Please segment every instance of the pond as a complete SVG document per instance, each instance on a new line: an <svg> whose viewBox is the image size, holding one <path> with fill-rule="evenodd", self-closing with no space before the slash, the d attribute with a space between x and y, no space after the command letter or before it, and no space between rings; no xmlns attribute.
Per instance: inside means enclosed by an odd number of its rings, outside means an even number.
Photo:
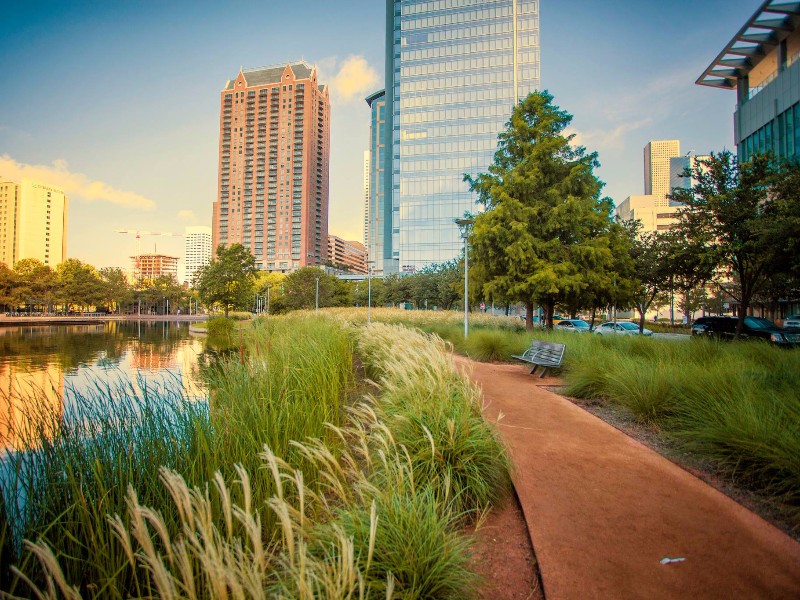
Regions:
<svg viewBox="0 0 800 600"><path fill-rule="evenodd" d="M113 321L95 324L43 325L0 327L0 452L16 449L19 444L19 432L38 426L30 421L32 415L44 412L60 414L66 419L73 402L100 386L131 386L137 390L144 386L164 386L183 389L190 398L204 399L206 394L198 379L198 360L204 348L203 340L189 334L189 323L162 321ZM39 405L31 410L30 402L49 405L46 412Z"/></svg>

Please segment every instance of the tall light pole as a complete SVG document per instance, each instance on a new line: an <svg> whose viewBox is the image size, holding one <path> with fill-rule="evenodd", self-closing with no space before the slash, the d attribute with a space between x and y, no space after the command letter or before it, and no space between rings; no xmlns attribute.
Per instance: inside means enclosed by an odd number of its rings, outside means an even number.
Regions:
<svg viewBox="0 0 800 600"><path fill-rule="evenodd" d="M468 336L468 256L468 239L471 227L474 223L474 218L463 218L453 220L458 226L464 241L464 334L465 340Z"/></svg>
<svg viewBox="0 0 800 600"><path fill-rule="evenodd" d="M316 281L315 288L315 312L318 313L319 290L319 276L314 277Z"/></svg>

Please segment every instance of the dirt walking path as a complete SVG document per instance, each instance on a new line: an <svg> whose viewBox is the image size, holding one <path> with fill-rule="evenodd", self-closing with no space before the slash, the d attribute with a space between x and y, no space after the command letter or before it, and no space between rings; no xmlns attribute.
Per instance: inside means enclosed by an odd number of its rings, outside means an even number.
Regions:
<svg viewBox="0 0 800 600"><path fill-rule="evenodd" d="M514 482L534 547L547 600L602 598L688 598L694 600L702 598L800 598L800 545L767 522L650 449L563 398L543 388L524 366L484 364L457 357L457 361L483 389L486 417L493 420L502 412L499 428L515 465Z"/></svg>

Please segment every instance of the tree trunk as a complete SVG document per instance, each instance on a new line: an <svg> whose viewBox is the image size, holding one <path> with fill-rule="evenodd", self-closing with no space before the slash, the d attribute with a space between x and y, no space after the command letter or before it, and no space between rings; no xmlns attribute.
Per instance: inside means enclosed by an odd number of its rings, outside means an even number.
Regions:
<svg viewBox="0 0 800 600"><path fill-rule="evenodd" d="M554 302L549 300L544 303L546 328L550 330L554 329L553 328Z"/></svg>
<svg viewBox="0 0 800 600"><path fill-rule="evenodd" d="M533 301L526 301L526 315L525 322L527 331L531 331L533 328Z"/></svg>
<svg viewBox="0 0 800 600"><path fill-rule="evenodd" d="M593 331L596 318L596 307L592 307L591 319L590 326L590 330Z"/></svg>

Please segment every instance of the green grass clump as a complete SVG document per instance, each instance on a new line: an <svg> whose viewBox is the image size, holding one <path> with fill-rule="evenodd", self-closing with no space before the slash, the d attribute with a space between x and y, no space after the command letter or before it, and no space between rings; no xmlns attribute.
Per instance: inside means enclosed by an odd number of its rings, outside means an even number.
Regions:
<svg viewBox="0 0 800 600"><path fill-rule="evenodd" d="M25 529L25 549L15 571L23 580L12 586L11 594L47 597L289 597L302 599L360 597L448 598L473 596L476 578L468 569L470 538L462 533L463 518L483 510L506 489L509 462L491 427L481 419L478 390L454 369L445 341L398 326L375 325L360 329L329 318L314 319L307 316L258 320L242 334L239 351L224 355L207 368L210 402L191 402L197 412L184 413L183 395L175 399L175 414L163 412L162 395L152 394L153 412L140 411L130 421L113 414L101 428L82 420L100 443L107 436L135 442L126 449L99 443L68 451L43 474L31 478L49 511L65 510L69 521L44 519ZM379 393L352 408L341 401L351 384L353 339L365 364L379 376ZM62 449L62 432L45 428L38 442ZM144 478L128 463L131 452L145 462ZM22 480L32 474L20 469Z"/></svg>
<svg viewBox="0 0 800 600"><path fill-rule="evenodd" d="M466 349L469 356L477 360L490 362L507 360L512 353L515 346L515 337L513 333L504 330L476 329L468 338L466 342Z"/></svg>
<svg viewBox="0 0 800 600"><path fill-rule="evenodd" d="M24 403L29 413L17 422L35 424L34 428L10 432L20 449L7 457L7 474L0 482L4 498L24 498L6 507L16 546L15 560L24 574L38 564L30 554L20 553L19 539L35 539L57 550L64 576L81 590L100 585L103 597L139 596L150 585L148 577L135 568L107 525L107 516L126 513L129 485L136 489L140 503L163 515L167 534L176 536L183 524L167 488L157 484L162 467L175 472L190 486L204 485L219 471L225 483L237 479L236 465L243 465L252 475L252 503L262 511L275 489L270 476L262 470L259 455L266 443L290 455L290 441L326 435L325 423L341 424L343 402L352 380L352 343L349 332L326 321L283 320L255 330L241 342L240 351L211 363L204 374L211 400L202 402L188 396L178 380L159 383L98 381L86 395L74 393L64 412L47 397ZM259 517L264 525L262 543L269 543L276 533L271 527L275 520L267 511ZM214 502L209 518L220 518L222 506ZM317 475L308 468L306 477L312 481Z"/></svg>
<svg viewBox="0 0 800 600"><path fill-rule="evenodd" d="M233 333L236 327L235 322L233 319L222 317L214 317L205 322L206 329L209 335L212 336L221 338L230 337Z"/></svg>
<svg viewBox="0 0 800 600"><path fill-rule="evenodd" d="M442 516L440 501L429 487L418 493L410 494L389 491L376 497L374 511L366 506L359 506L339 512L333 527L329 526L317 542L324 546L334 546L337 535L352 538L357 567L366 579L366 586L378 597L427 598L467 598L474 595L473 587L478 577L468 569L470 539L458 533L457 524L452 518ZM389 586L393 593L387 594Z"/></svg>

